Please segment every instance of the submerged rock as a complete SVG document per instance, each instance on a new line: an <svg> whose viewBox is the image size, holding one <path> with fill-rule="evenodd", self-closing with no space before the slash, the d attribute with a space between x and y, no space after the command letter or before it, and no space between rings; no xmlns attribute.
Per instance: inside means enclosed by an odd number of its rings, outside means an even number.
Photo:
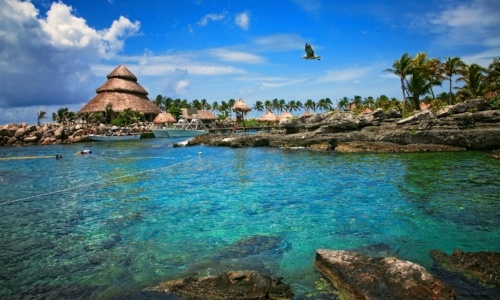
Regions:
<svg viewBox="0 0 500 300"><path fill-rule="evenodd" d="M500 149L498 149L493 151L488 155L493 158L500 159Z"/></svg>
<svg viewBox="0 0 500 300"><path fill-rule="evenodd" d="M145 292L155 293L170 294L185 297L200 299L292 299L293 293L289 285L282 282L282 278L275 278L252 271L230 271L219 275L201 278L190 277L182 279L163 282L157 286L145 289Z"/></svg>
<svg viewBox="0 0 500 300"><path fill-rule="evenodd" d="M328 278L333 285L348 299L456 299L453 288L434 277L424 268L417 264L392 257L384 258L374 258L353 252L341 250L316 250L315 267Z"/></svg>
<svg viewBox="0 0 500 300"><path fill-rule="evenodd" d="M475 279L488 284L493 284L500 288L500 252L464 252L459 249L455 249L451 255L448 255L438 250L432 250L430 254L437 266L443 268L448 271L462 274L469 278Z"/></svg>
<svg viewBox="0 0 500 300"><path fill-rule="evenodd" d="M449 152L466 151L466 148L461 147L457 147L445 145L431 144L414 144L402 145L393 143L383 142L346 142L338 145L335 149L336 152L346 153L365 152L442 152L444 151Z"/></svg>

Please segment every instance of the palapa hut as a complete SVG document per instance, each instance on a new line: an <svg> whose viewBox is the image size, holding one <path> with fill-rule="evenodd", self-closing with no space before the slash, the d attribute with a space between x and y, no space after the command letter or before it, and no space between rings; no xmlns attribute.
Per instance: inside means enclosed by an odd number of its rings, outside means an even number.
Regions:
<svg viewBox="0 0 500 300"><path fill-rule="evenodd" d="M289 119L293 119L293 115L289 112L286 111L281 114L280 115L278 118L281 122L281 120Z"/></svg>
<svg viewBox="0 0 500 300"><path fill-rule="evenodd" d="M259 120L261 122L266 122L268 123L268 127L270 127L270 123L273 122L278 122L279 120L277 116L272 112L269 109L265 114L260 117Z"/></svg>
<svg viewBox="0 0 500 300"><path fill-rule="evenodd" d="M161 113L160 109L147 97L148 93L137 81L137 77L123 65L120 65L107 75L108 80L96 90L97 95L84 106L78 113L93 113L98 112L105 113L110 105L112 112L110 118L111 120L119 113L129 108L134 111L138 111L143 113L146 120L152 121L155 116Z"/></svg>
<svg viewBox="0 0 500 300"><path fill-rule="evenodd" d="M312 115L310 111L308 110L306 110L300 117L300 118Z"/></svg>
<svg viewBox="0 0 500 300"><path fill-rule="evenodd" d="M251 110L245 102L240 98L235 103L232 108L233 111L236 112L236 122L238 123L239 121L243 122L243 128L244 126L244 117L245 113Z"/></svg>
<svg viewBox="0 0 500 300"><path fill-rule="evenodd" d="M158 124L172 123L176 123L176 119L169 113L164 112L159 114L158 114L153 121L153 123Z"/></svg>

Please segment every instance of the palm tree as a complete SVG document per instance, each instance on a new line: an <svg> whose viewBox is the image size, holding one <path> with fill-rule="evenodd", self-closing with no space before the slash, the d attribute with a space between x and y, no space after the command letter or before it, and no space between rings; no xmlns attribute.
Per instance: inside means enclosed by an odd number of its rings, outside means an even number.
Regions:
<svg viewBox="0 0 500 300"><path fill-rule="evenodd" d="M257 100L252 108L254 110L259 114L265 109L263 102L258 100L258 102Z"/></svg>
<svg viewBox="0 0 500 300"><path fill-rule="evenodd" d="M464 86L459 90L460 94L464 97L471 97L475 98L478 97L483 96L486 90L485 73L486 69L476 64L471 64L473 65L463 67L459 74L463 75L457 79L457 82L465 82Z"/></svg>
<svg viewBox="0 0 500 300"><path fill-rule="evenodd" d="M308 99L304 105L305 109L308 110L313 110L314 114L316 112L316 108L317 108L316 104L313 100L309 99Z"/></svg>
<svg viewBox="0 0 500 300"><path fill-rule="evenodd" d="M451 106L452 102L452 76L455 75L460 74L461 70L463 69L465 65L462 60L458 57L452 57L454 58L449 57L445 57L445 61L441 65L441 69L444 74L445 74L447 79L449 79L449 103Z"/></svg>
<svg viewBox="0 0 500 300"><path fill-rule="evenodd" d="M415 110L420 110L420 97L428 93L432 93L432 86L439 85L441 84L438 68L439 64L436 59L429 59L427 53L418 53L412 62L408 71L409 79L406 80L406 91L410 93ZM405 105L403 105L403 110L404 112Z"/></svg>
<svg viewBox="0 0 500 300"><path fill-rule="evenodd" d="M273 106L273 104L271 100L265 100L264 105L265 109L268 110L272 110Z"/></svg>
<svg viewBox="0 0 500 300"><path fill-rule="evenodd" d="M231 120L232 117L232 108L234 105L236 101L235 99L230 99L228 102L229 116Z"/></svg>
<svg viewBox="0 0 500 300"><path fill-rule="evenodd" d="M497 96L500 92L500 58L495 58L491 64L489 65L487 74L485 79L487 86L486 88L489 98Z"/></svg>
<svg viewBox="0 0 500 300"><path fill-rule="evenodd" d="M406 91L405 84L406 78L410 73L412 68L413 62L413 58L406 53L404 53L400 59L395 61L392 66L392 69L386 69L385 71L392 73L400 77L401 86L403 97L403 116L404 114L404 110L406 103Z"/></svg>
<svg viewBox="0 0 500 300"><path fill-rule="evenodd" d="M40 121L41 119L46 118L46 112L42 110L40 110L37 114L37 125L40 126L41 126Z"/></svg>
<svg viewBox="0 0 500 300"><path fill-rule="evenodd" d="M349 106L349 101L348 97L343 97L339 102L338 100L337 106L338 110L343 111L345 111Z"/></svg>

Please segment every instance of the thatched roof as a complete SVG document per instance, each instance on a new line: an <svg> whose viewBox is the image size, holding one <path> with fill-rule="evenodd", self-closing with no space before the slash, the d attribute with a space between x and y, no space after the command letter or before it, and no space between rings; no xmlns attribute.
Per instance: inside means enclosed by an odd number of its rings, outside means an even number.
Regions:
<svg viewBox="0 0 500 300"><path fill-rule="evenodd" d="M157 115L153 121L156 124L175 123L176 121L176 119L169 113L164 112Z"/></svg>
<svg viewBox="0 0 500 300"><path fill-rule="evenodd" d="M190 120L196 118L203 121L207 121L216 120L217 118L213 113L207 110L199 110L195 109L181 108L181 113L182 111L181 117L186 118L184 119Z"/></svg>
<svg viewBox="0 0 500 300"><path fill-rule="evenodd" d="M300 117L310 116L311 114L312 113L308 110L306 110Z"/></svg>
<svg viewBox="0 0 500 300"><path fill-rule="evenodd" d="M247 112L251 110L245 102L240 98L240 99L236 101L232 108L233 111L238 111Z"/></svg>
<svg viewBox="0 0 500 300"><path fill-rule="evenodd" d="M281 114L280 115L278 118L280 120L289 119L293 118L293 115L289 112L286 111Z"/></svg>
<svg viewBox="0 0 500 300"><path fill-rule="evenodd" d="M128 108L148 114L155 115L161 113L160 109L147 97L148 93L141 85L137 83L137 79L135 75L130 72L125 66L120 65L107 76L108 80L96 90L97 94L94 98L87 103L84 107L80 109L79 113L94 112L105 112L107 104L111 104L113 112L121 112Z"/></svg>
<svg viewBox="0 0 500 300"><path fill-rule="evenodd" d="M267 111L264 115L259 118L259 121L271 122L275 122L279 121L278 117L276 117L276 115L270 111Z"/></svg>

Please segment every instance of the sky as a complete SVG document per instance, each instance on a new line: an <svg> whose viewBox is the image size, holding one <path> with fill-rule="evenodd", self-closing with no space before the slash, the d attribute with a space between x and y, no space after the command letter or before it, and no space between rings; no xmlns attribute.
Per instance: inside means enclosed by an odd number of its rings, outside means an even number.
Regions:
<svg viewBox="0 0 500 300"><path fill-rule="evenodd" d="M44 0L0 0L0 124L21 123L36 124L37 112L46 110L48 118L41 122L52 122L52 113L63 107L76 112L96 95L96 89L107 80L106 76L121 63L138 77L138 83L147 90L152 101L158 95L192 101L206 99L209 103L242 99L251 107L258 101L278 99L301 101L329 98L335 103L343 97L352 98L356 95L376 98L382 95L402 99L399 78L384 71L405 53L412 55L425 51L431 58L460 57L466 64L477 63L486 67L500 54L500 0L423 0L417 1L373 0L275 0L271 1L253 0L95 0L91 1L71 0L52 1ZM310 43L321 60L303 60L305 43ZM443 92L449 87L443 84ZM257 116L255 111L248 116Z"/></svg>

